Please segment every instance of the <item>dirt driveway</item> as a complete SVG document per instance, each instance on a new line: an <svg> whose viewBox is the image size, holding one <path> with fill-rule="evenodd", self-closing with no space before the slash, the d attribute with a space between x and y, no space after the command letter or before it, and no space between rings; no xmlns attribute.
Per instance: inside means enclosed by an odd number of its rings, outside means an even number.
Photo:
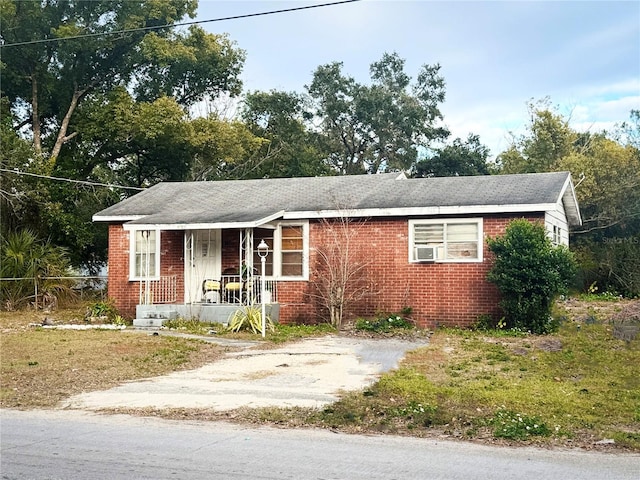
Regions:
<svg viewBox="0 0 640 480"><path fill-rule="evenodd" d="M61 408L95 410L107 408L209 408L221 411L244 407L294 407L319 407L336 401L340 391L361 389L373 383L380 373L395 368L407 352L427 344L427 340L413 341L390 339L371 340L352 337L329 336L303 340L277 349L265 349L245 344L243 350L228 354L226 358L195 370L179 372L164 376L130 382L108 390L79 394L64 401Z"/></svg>

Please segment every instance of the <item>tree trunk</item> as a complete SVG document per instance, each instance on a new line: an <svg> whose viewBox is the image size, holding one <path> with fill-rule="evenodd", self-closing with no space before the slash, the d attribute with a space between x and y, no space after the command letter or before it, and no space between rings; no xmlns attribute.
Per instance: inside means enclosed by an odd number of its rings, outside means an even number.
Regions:
<svg viewBox="0 0 640 480"><path fill-rule="evenodd" d="M36 75L33 72L31 76L32 94L32 120L33 142L34 148L37 154L42 154L41 132L41 128L39 115L38 92L38 84Z"/></svg>
<svg viewBox="0 0 640 480"><path fill-rule="evenodd" d="M70 135L66 135L69 126L70 120L82 97L88 92L91 87L82 90L78 90L77 85L75 85L74 92L68 109L62 121L58 135L50 156L50 160L53 168L63 145L68 141L76 136L78 132L75 132Z"/></svg>

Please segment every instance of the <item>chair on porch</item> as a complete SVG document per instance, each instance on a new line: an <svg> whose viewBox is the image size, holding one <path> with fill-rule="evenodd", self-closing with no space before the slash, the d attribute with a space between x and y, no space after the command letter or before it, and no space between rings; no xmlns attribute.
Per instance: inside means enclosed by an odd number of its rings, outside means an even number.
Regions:
<svg viewBox="0 0 640 480"><path fill-rule="evenodd" d="M261 294L261 278L257 268L253 267L250 273L248 271L245 277L244 286L245 286L244 297L246 303L249 304L259 303Z"/></svg>
<svg viewBox="0 0 640 480"><path fill-rule="evenodd" d="M203 297L202 295L203 302L208 303L221 303L222 285L220 280L208 279L204 279L202 286ZM211 297L211 293L215 293L215 302L212 301Z"/></svg>
<svg viewBox="0 0 640 480"><path fill-rule="evenodd" d="M243 285L242 284L238 267L229 267L222 271L223 285L223 301L229 303L240 303L240 298Z"/></svg>

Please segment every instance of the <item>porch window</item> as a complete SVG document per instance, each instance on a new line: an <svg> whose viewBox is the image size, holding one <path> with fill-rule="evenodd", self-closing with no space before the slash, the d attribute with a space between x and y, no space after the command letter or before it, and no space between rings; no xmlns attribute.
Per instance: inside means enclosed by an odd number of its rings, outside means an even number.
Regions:
<svg viewBox="0 0 640 480"><path fill-rule="evenodd" d="M158 230L136 230L131 232L132 239L131 248L130 276L131 280L155 279L159 279L160 264L160 235Z"/></svg>
<svg viewBox="0 0 640 480"><path fill-rule="evenodd" d="M279 278L302 279L307 278L308 274L307 260L308 256L308 223L297 224L282 223L275 230L263 229L254 229L254 242L253 263L256 268L260 268L261 261L257 252L257 246L262 239L269 245L269 254L266 258L265 271L266 276Z"/></svg>
<svg viewBox="0 0 640 480"><path fill-rule="evenodd" d="M281 226L281 276L298 277L303 276L304 242L303 227L299 225Z"/></svg>
<svg viewBox="0 0 640 480"><path fill-rule="evenodd" d="M410 262L422 262L426 261L443 262L477 262L482 261L482 218L474 219L424 220L409 220L409 258Z"/></svg>

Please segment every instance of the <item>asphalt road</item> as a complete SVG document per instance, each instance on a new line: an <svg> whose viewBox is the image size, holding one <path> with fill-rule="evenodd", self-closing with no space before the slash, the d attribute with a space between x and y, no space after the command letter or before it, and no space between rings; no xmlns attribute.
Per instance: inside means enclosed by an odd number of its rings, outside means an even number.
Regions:
<svg viewBox="0 0 640 480"><path fill-rule="evenodd" d="M281 430L270 428L248 428L221 423L183 422L124 416L104 416L78 411L24 411L2 410L0 414L0 471L2 480L49 479L79 480L126 479L245 479L266 480L307 479L328 480L332 479L369 480L416 479L481 480L488 479L637 480L640 476L640 455L595 453L579 451L492 447L466 443L386 436L347 435L315 430Z"/></svg>

